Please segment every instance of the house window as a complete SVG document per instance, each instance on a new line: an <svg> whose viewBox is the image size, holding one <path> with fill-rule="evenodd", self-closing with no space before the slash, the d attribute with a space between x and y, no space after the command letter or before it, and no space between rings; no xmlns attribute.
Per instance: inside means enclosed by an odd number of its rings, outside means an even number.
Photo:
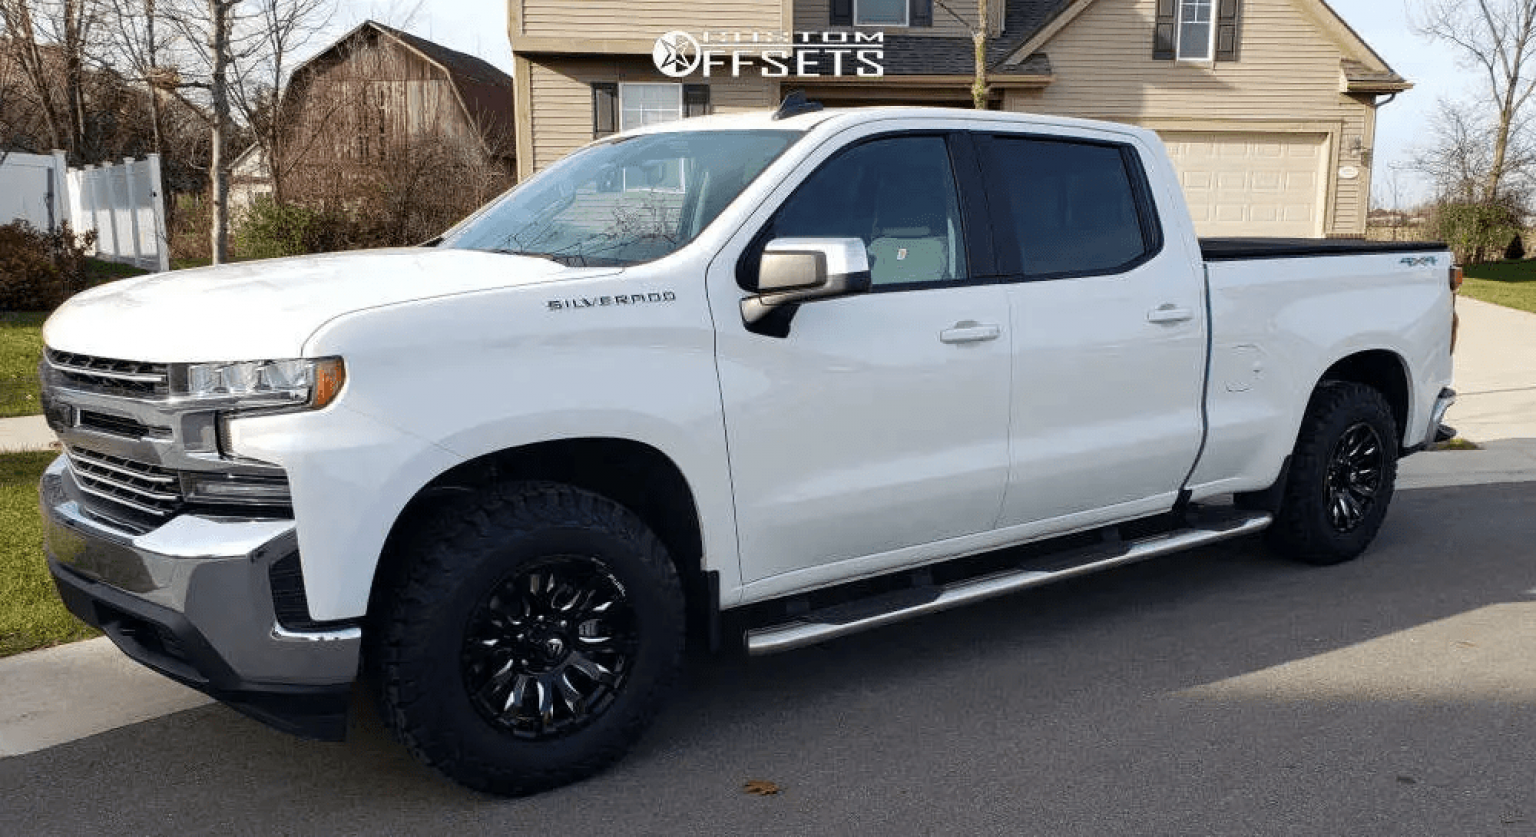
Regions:
<svg viewBox="0 0 1536 837"><path fill-rule="evenodd" d="M1153 59L1172 61L1238 61L1240 48L1241 0L1157 0L1153 42Z"/></svg>
<svg viewBox="0 0 1536 837"><path fill-rule="evenodd" d="M619 129L623 131L648 125L674 121L683 117L683 86L679 84L624 83L619 85L619 108L620 112Z"/></svg>
<svg viewBox="0 0 1536 837"><path fill-rule="evenodd" d="M906 27L909 22L909 0L853 0L853 21L856 26L893 26Z"/></svg>
<svg viewBox="0 0 1536 837"><path fill-rule="evenodd" d="M594 82L591 86L593 97L593 137L598 138L623 130L672 121L680 118L707 115L711 112L709 86L704 84L632 83Z"/></svg>
<svg viewBox="0 0 1536 837"><path fill-rule="evenodd" d="M1214 28L1212 20L1212 0L1179 0L1178 19L1177 58L1181 60L1211 60L1214 44Z"/></svg>

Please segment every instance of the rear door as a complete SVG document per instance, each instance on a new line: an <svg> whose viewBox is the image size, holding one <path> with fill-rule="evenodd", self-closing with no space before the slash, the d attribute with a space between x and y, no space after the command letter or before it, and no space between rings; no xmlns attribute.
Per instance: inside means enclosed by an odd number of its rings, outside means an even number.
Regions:
<svg viewBox="0 0 1536 837"><path fill-rule="evenodd" d="M1013 347L1009 482L999 526L1036 525L1043 534L1160 511L1172 505L1196 459L1203 434L1202 410L1206 329L1203 282L1199 269L1178 247L1167 247L1137 147L1125 141L1000 133L976 136L991 208L999 271L1008 290Z"/></svg>

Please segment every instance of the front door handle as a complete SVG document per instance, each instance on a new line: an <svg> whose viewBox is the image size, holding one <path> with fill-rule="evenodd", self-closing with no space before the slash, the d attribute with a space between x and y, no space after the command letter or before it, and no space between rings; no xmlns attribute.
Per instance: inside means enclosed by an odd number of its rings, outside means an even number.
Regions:
<svg viewBox="0 0 1536 837"><path fill-rule="evenodd" d="M940 341L949 344L960 344L981 342L993 340L1000 336L1001 330L999 326L991 324L983 324L969 320L958 322L952 327L940 332Z"/></svg>
<svg viewBox="0 0 1536 837"><path fill-rule="evenodd" d="M1168 303L1148 312L1147 319L1148 323L1167 324L1183 322L1193 319L1194 314L1192 309Z"/></svg>

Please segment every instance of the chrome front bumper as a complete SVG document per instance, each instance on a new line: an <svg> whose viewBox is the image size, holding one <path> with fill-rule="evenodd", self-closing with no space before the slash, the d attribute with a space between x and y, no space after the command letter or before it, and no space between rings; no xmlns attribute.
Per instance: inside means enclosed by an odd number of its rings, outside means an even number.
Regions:
<svg viewBox="0 0 1536 837"><path fill-rule="evenodd" d="M182 513L143 535L116 529L81 512L80 493L64 455L46 469L40 488L50 566L64 603L81 619L104 630L128 656L277 727L309 737L338 738L344 732L347 697L358 669L362 631L354 625L328 625L322 630L289 630L279 622L271 575L273 564L297 553L294 521L224 518Z"/></svg>

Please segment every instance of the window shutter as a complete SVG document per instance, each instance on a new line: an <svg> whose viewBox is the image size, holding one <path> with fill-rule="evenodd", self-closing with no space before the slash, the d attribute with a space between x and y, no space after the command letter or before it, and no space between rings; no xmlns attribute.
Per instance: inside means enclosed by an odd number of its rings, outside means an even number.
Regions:
<svg viewBox="0 0 1536 837"><path fill-rule="evenodd" d="M1239 16L1240 4L1239 0L1220 0L1217 11L1215 59L1219 61L1234 61L1238 60L1239 44Z"/></svg>
<svg viewBox="0 0 1536 837"><path fill-rule="evenodd" d="M830 17L829 24L833 26L848 26L853 24L853 0L831 0L830 7Z"/></svg>
<svg viewBox="0 0 1536 837"><path fill-rule="evenodd" d="M933 27L933 0L909 0L909 25L913 27Z"/></svg>
<svg viewBox="0 0 1536 837"><path fill-rule="evenodd" d="M710 86L706 84L684 84L683 89L683 117L704 116L710 114Z"/></svg>
<svg viewBox="0 0 1536 837"><path fill-rule="evenodd" d="M1177 0L1157 0L1153 50L1153 60L1174 60L1176 56L1175 37L1177 22Z"/></svg>
<svg viewBox="0 0 1536 837"><path fill-rule="evenodd" d="M598 138L616 133L618 124L618 83L592 83L593 116L593 137Z"/></svg>

